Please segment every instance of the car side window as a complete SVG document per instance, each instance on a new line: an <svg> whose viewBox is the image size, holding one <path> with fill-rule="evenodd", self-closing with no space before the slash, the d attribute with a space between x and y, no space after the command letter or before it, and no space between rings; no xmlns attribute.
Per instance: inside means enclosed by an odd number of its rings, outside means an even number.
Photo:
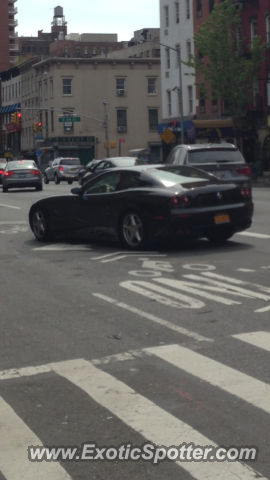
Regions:
<svg viewBox="0 0 270 480"><path fill-rule="evenodd" d="M94 168L94 171L97 172L103 169L105 164L104 160L103 162L98 163Z"/></svg>
<svg viewBox="0 0 270 480"><path fill-rule="evenodd" d="M120 174L114 173L113 172L106 174L102 175L102 178L99 176L86 184L88 185L84 188L83 193L86 195L90 194L105 193L114 192L116 189L121 177Z"/></svg>
<svg viewBox="0 0 270 480"><path fill-rule="evenodd" d="M139 175L127 173L122 173L120 177L120 181L118 184L116 189L117 191L131 189L135 188L139 188L145 186L147 182L143 181L139 176Z"/></svg>

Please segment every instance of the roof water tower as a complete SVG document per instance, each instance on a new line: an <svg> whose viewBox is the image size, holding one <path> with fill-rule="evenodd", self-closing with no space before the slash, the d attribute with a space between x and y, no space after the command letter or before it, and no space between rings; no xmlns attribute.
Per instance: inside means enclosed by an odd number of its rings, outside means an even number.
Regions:
<svg viewBox="0 0 270 480"><path fill-rule="evenodd" d="M65 17L63 13L63 7L59 6L58 6L54 8L54 13L53 22L51 23L52 27L51 28L51 32L56 34L57 38L59 34L62 31L65 37L67 34L67 22L65 21Z"/></svg>

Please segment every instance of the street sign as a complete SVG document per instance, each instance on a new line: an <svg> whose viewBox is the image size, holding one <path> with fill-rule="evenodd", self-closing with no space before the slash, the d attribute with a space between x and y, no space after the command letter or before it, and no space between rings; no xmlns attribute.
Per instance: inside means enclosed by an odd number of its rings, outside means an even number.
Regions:
<svg viewBox="0 0 270 480"><path fill-rule="evenodd" d="M161 138L164 139L162 140L168 144L172 142L171 141L175 138L175 136L171 130L167 129L161 134Z"/></svg>
<svg viewBox="0 0 270 480"><path fill-rule="evenodd" d="M125 139L119 139L119 143L125 143Z"/></svg>
<svg viewBox="0 0 270 480"><path fill-rule="evenodd" d="M35 135L35 139L39 139L40 140L44 139L44 136L42 135Z"/></svg>
<svg viewBox="0 0 270 480"><path fill-rule="evenodd" d="M42 154L42 150L38 149L36 151L36 156L41 156Z"/></svg>
<svg viewBox="0 0 270 480"><path fill-rule="evenodd" d="M107 149L108 147L108 143L109 143L109 148L116 148L116 142L109 142L105 142L104 144L104 148Z"/></svg>
<svg viewBox="0 0 270 480"><path fill-rule="evenodd" d="M63 123L74 122L72 123L76 122L80 122L81 120L81 118L79 117L74 117L70 116L72 117L59 117L59 122Z"/></svg>

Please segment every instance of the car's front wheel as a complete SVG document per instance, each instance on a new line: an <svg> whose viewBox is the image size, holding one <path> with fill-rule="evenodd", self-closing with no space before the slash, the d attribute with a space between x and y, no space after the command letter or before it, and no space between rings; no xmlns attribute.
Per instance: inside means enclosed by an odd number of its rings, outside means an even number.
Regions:
<svg viewBox="0 0 270 480"><path fill-rule="evenodd" d="M134 211L129 211L124 213L119 223L119 236L122 244L130 249L134 250L138 250L147 244L147 234L146 223L144 219L142 214Z"/></svg>
<svg viewBox="0 0 270 480"><path fill-rule="evenodd" d="M54 176L54 178L55 184L59 184L60 183L60 179L58 177L56 173Z"/></svg>
<svg viewBox="0 0 270 480"><path fill-rule="evenodd" d="M42 242L43 241L47 241L51 238L51 234L48 215L47 214L44 210L40 208L36 208L32 213L31 218L31 226L34 234L37 240Z"/></svg>
<svg viewBox="0 0 270 480"><path fill-rule="evenodd" d="M71 185L73 182L73 180L68 180L68 184Z"/></svg>

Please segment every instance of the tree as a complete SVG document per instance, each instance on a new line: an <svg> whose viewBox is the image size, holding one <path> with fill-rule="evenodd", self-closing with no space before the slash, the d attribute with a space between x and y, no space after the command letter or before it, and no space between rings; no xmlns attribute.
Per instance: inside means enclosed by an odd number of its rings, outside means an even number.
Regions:
<svg viewBox="0 0 270 480"><path fill-rule="evenodd" d="M200 80L196 83L200 88L203 96L214 99L220 99L226 102L228 114L232 117L235 135L240 127L241 121L247 112L247 106L251 100L254 82L258 75L261 64L265 61L264 53L267 48L267 44L261 44L261 37L257 36L253 40L252 44L247 46L249 52L244 53L245 39L242 38L241 17L242 5L234 6L231 0L226 0L220 4L215 6L210 17L195 34L194 43L199 53L191 56L191 60L185 64L196 69L193 75L197 75Z"/></svg>

